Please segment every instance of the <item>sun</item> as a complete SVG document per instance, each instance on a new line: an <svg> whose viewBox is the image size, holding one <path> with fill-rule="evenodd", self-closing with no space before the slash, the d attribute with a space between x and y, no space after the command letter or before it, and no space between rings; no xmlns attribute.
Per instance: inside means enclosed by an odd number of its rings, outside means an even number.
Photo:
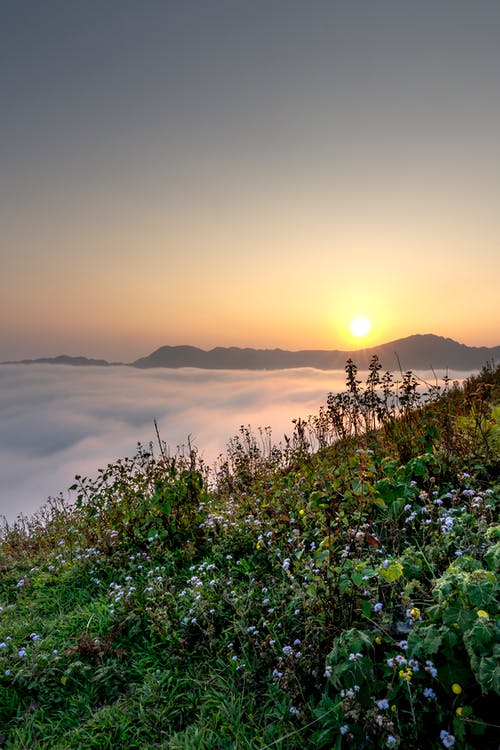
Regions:
<svg viewBox="0 0 500 750"><path fill-rule="evenodd" d="M353 319L350 324L350 330L353 335L359 338L361 338L367 335L371 329L372 326L370 321L365 317L360 316Z"/></svg>

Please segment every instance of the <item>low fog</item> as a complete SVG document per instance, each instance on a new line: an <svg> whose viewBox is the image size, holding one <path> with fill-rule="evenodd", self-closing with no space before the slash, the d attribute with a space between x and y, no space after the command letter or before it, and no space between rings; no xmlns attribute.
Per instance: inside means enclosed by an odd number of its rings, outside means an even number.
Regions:
<svg viewBox="0 0 500 750"><path fill-rule="evenodd" d="M135 454L138 442L145 444L156 440L154 422L156 418L161 437L173 452L190 438L207 464L212 465L242 425L250 425L256 433L259 427L271 426L274 443L293 431L292 419L317 413L330 391L343 390L345 381L343 371L328 372L311 369L268 371L213 371L190 369L161 369L146 371L118 366L108 368L29 364L0 366L0 515L11 522L21 513L29 515L37 511L49 496L66 495L76 473L94 477L98 469L117 459Z"/></svg>

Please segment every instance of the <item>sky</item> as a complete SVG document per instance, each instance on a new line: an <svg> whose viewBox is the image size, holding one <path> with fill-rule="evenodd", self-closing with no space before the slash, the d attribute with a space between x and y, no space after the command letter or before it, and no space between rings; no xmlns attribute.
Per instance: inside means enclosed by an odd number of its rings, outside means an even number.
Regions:
<svg viewBox="0 0 500 750"><path fill-rule="evenodd" d="M156 456L158 451L154 425L156 419L161 437L172 454L190 440L207 467L213 468L241 426L249 426L261 446L260 429L270 427L272 444L278 444L293 433L293 420L318 414L320 407L326 404L327 394L345 389L345 373L341 371L326 372L310 368L276 371L210 371L191 368L142 370L128 367L78 367L35 364L29 366L19 364L0 366L0 532L3 517L11 524L20 513L31 516L51 497L63 496L66 500L75 500L75 493L68 492L76 474L96 479L99 469L125 457L133 458L140 441L146 448L152 440ZM443 386L444 371L419 373L428 382ZM469 373L449 371L449 378L463 379Z"/></svg>
<svg viewBox="0 0 500 750"><path fill-rule="evenodd" d="M416 333L436 333L476 347L499 345L500 211L500 3L496 0L306 0L0 0L0 361L67 354L131 361L163 345L230 346L342 349L385 342ZM352 337L348 324L356 316L367 317L372 329L362 338Z"/></svg>

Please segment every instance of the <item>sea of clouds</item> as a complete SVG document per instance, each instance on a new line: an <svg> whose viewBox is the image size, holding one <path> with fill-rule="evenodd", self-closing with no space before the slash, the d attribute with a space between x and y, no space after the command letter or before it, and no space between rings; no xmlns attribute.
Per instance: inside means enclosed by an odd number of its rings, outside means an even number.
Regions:
<svg viewBox="0 0 500 750"><path fill-rule="evenodd" d="M191 368L140 370L125 366L101 367L76 367L61 365L0 365L0 514L10 523L21 513L29 515L37 511L49 496L65 495L76 474L93 477L98 469L118 459L135 454L138 442L148 445L150 441L156 442L154 419L158 425L161 437L173 452L190 438L207 464L213 465L242 425L250 425L256 434L259 427L271 427L274 441L279 442L293 431L292 419L316 414L330 392L344 390L344 371L321 371L308 368L273 371L228 371L200 370ZM449 373L450 377L463 378L468 373ZM433 373L422 373L426 377L435 382ZM437 372L439 379L446 373Z"/></svg>

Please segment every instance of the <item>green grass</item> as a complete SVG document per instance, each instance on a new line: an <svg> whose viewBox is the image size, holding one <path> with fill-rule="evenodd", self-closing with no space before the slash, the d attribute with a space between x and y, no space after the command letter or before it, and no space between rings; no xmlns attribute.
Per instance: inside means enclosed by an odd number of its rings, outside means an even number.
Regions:
<svg viewBox="0 0 500 750"><path fill-rule="evenodd" d="M274 445L266 431L255 437L247 427L232 439L217 472L208 472L194 450L171 458L161 443L104 469L94 478L75 478L73 506L55 500L37 516L4 527L0 540L0 748L80 749L293 749L313 748L497 748L500 728L496 710L500 691L498 605L500 547L498 462L500 369L489 366L461 387L447 383L422 390L410 372L397 384L373 361L366 384L360 383L354 363L347 363L347 391L330 396L320 413L298 424L282 445Z"/></svg>

